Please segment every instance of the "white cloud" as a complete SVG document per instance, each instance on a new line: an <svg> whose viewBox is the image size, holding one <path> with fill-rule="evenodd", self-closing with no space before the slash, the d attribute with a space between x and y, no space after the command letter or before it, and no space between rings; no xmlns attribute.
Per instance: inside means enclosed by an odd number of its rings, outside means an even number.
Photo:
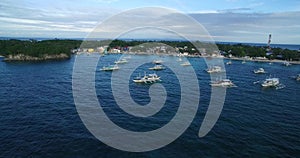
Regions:
<svg viewBox="0 0 300 158"><path fill-rule="evenodd" d="M99 6L88 6L76 7L72 6L63 8L41 8L26 6L15 5L9 1L0 2L0 31L2 36L7 36L19 34L30 36L37 35L48 36L53 34L68 37L78 36L83 37L95 27L98 23L103 21L116 13L120 12L120 10L106 7L99 9ZM237 8L221 10L201 10L189 14L203 25L216 40L230 41L259 42L265 42L265 36L270 32L274 32L274 38L278 37L277 43L300 43L300 39L295 38L300 36L300 21L296 18L300 17L300 12L265 13L252 13L251 8L266 5L262 2L252 1L253 3L248 6L250 8ZM107 35L123 28L118 26L118 24L129 25L133 25L137 22L143 22L154 25L158 23L166 25L170 28L180 31L188 28L182 19L155 11L150 16L141 12L138 14L126 16L127 21L115 21L116 26L109 26L102 30L97 30L100 32L106 31ZM169 25L168 20L180 21L180 24L174 25ZM111 3L116 0L103 1L105 0L96 0L100 3ZM201 36L192 30L186 33L196 36ZM158 20L154 18L158 16L165 17ZM156 31L156 34L151 34L151 36L157 36L159 31ZM229 0L229 2L237 2L237 0ZM150 35L149 31L144 36ZM135 21L136 18L141 21ZM160 33L166 36L166 33ZM72 4L71 1L67 3Z"/></svg>
<svg viewBox="0 0 300 158"><path fill-rule="evenodd" d="M257 3L253 3L248 6L251 8L262 6L266 3L263 2L255 2Z"/></svg>
<svg viewBox="0 0 300 158"><path fill-rule="evenodd" d="M219 11L215 10L200 10L198 11L194 11L190 13L192 14L210 14L219 13Z"/></svg>
<svg viewBox="0 0 300 158"><path fill-rule="evenodd" d="M248 12L252 10L251 8L233 8L231 9L225 9L217 11L220 13L235 13Z"/></svg>
<svg viewBox="0 0 300 158"><path fill-rule="evenodd" d="M235 30L237 31L233 31L231 32L242 34L251 34L254 35L252 34L262 35L266 35L266 33L264 32L248 31L240 30Z"/></svg>
<svg viewBox="0 0 300 158"><path fill-rule="evenodd" d="M266 14L260 13L230 13L208 14L192 14L192 17L203 24L208 31L214 36L225 36L230 38L221 37L215 40L223 40L224 41L230 39L230 41L241 42L258 42L265 43L266 39L265 39L270 32L274 34L274 42L279 43L298 44L300 43L300 39L297 39L293 36L300 35L300 21L295 18L300 16L300 12L284 12L282 13L270 13Z"/></svg>
<svg viewBox="0 0 300 158"><path fill-rule="evenodd" d="M75 23L81 24L94 25L95 25L99 22L95 21L78 21Z"/></svg>
<svg viewBox="0 0 300 158"><path fill-rule="evenodd" d="M13 23L24 24L49 24L50 22L39 20L24 19L18 18L12 18L4 17L0 17L0 21L5 22Z"/></svg>

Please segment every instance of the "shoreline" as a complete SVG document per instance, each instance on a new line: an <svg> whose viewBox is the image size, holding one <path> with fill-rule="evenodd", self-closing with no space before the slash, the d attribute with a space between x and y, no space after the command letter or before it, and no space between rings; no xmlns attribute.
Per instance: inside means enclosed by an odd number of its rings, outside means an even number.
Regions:
<svg viewBox="0 0 300 158"><path fill-rule="evenodd" d="M288 63L293 64L300 65L300 61L290 61L275 59L271 60L267 59L255 59L251 58L237 57L230 57L232 58L227 57L223 57L209 56L193 55L181 56L177 56L179 55L175 53L167 54L149 54L145 52L145 53L140 52L138 53L132 53L134 52L127 53L123 52L121 53L108 53L111 54L120 54L137 55L159 55L157 56L163 55L172 56L183 57L198 58L196 57L203 58L213 58L218 59L218 58L230 60L248 61L257 62L264 62L275 63L279 63L290 62Z"/></svg>
<svg viewBox="0 0 300 158"><path fill-rule="evenodd" d="M250 59L240 58L234 57L230 58L228 57L224 57L224 59L233 60L245 61L243 60L247 61L260 62L278 63L290 62L288 63L293 64L300 65L300 61L289 61L276 59L272 60L266 59Z"/></svg>
<svg viewBox="0 0 300 158"><path fill-rule="evenodd" d="M258 59L239 57L223 57L209 56L193 55L177 56L179 55L175 53L165 54L164 53L158 54L151 54L144 52L122 52L120 53L109 53L105 55L109 55L124 54L131 55L155 55L160 56L162 55L179 57L196 58L205 58L233 60L242 61L262 62L269 63L281 63L288 62L291 64L296 65L300 65L300 61L288 61L276 59L272 60L266 59ZM66 55L68 54L60 53L62 54L52 55L46 55L42 57L33 57L21 54L15 55L13 56L11 55L7 57L3 56L0 55L0 58L4 58L3 61L6 62L20 62L35 61L39 61L64 60L72 58L72 54L71 56ZM95 52L90 54L97 54L101 55L101 53ZM88 54L86 53L81 53L84 54Z"/></svg>
<svg viewBox="0 0 300 158"><path fill-rule="evenodd" d="M61 54L51 55L46 54L41 57L35 57L22 54L12 55L7 56L9 57L4 57L3 61L6 62L22 62L39 61L37 62L42 61L50 61L54 60L52 61L59 60L66 60L71 58L71 56L66 55L68 54L62 53Z"/></svg>

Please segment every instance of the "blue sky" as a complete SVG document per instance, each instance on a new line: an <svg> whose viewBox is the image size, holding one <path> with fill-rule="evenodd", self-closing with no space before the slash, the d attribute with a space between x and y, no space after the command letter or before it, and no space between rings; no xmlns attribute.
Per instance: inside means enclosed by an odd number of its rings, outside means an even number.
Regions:
<svg viewBox="0 0 300 158"><path fill-rule="evenodd" d="M171 8L190 15L203 25L216 41L241 42L250 42L265 43L270 32L273 36L272 43L291 44L300 44L300 0L289 0L285 1L281 0L189 0L132 0L25 0L18 0L14 1L8 0L0 0L0 36L5 37L39 37L62 38L84 38L96 26L113 15L123 11L141 7L157 6Z"/></svg>

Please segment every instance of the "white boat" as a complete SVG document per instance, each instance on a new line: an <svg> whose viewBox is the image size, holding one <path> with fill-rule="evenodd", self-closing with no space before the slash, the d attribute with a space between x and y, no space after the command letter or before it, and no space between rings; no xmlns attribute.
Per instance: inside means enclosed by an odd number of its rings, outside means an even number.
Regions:
<svg viewBox="0 0 300 158"><path fill-rule="evenodd" d="M118 65L108 65L110 66L105 66L100 69L102 71L111 71L118 70L119 69Z"/></svg>
<svg viewBox="0 0 300 158"><path fill-rule="evenodd" d="M182 60L182 58L178 58L178 60L176 61L181 62Z"/></svg>
<svg viewBox="0 0 300 158"><path fill-rule="evenodd" d="M297 81L300 81L300 74L298 74L296 78Z"/></svg>
<svg viewBox="0 0 300 158"><path fill-rule="evenodd" d="M252 71L256 74L262 74L266 73L264 69L262 68L260 68L256 70L254 70Z"/></svg>
<svg viewBox="0 0 300 158"><path fill-rule="evenodd" d="M290 66L291 64L287 61L285 61L281 64L285 66Z"/></svg>
<svg viewBox="0 0 300 158"><path fill-rule="evenodd" d="M113 63L118 64L123 64L129 62L125 59L121 59L121 60L116 61Z"/></svg>
<svg viewBox="0 0 300 158"><path fill-rule="evenodd" d="M275 87L279 85L279 78L268 78L264 81L263 82L261 85L263 87Z"/></svg>
<svg viewBox="0 0 300 158"><path fill-rule="evenodd" d="M229 61L225 63L228 65L231 65L232 63L233 62Z"/></svg>
<svg viewBox="0 0 300 158"><path fill-rule="evenodd" d="M166 68L161 65L156 65L153 67L149 68L149 70L162 70Z"/></svg>
<svg viewBox="0 0 300 158"><path fill-rule="evenodd" d="M224 72L224 70L221 70L223 69L219 66L213 66L205 70L209 73L215 73Z"/></svg>
<svg viewBox="0 0 300 158"><path fill-rule="evenodd" d="M153 60L152 63L155 64L159 64L163 63L163 61L159 59L157 60Z"/></svg>
<svg viewBox="0 0 300 158"><path fill-rule="evenodd" d="M159 76L158 75L154 73L155 74L151 74L147 75L145 73L144 77L141 77L139 76L134 79L133 78L133 82L138 83L154 83L160 81L161 81Z"/></svg>
<svg viewBox="0 0 300 158"><path fill-rule="evenodd" d="M179 65L183 66L190 66L192 65L188 62L185 62Z"/></svg>
<svg viewBox="0 0 300 158"><path fill-rule="evenodd" d="M247 62L244 60L243 59L242 64L245 64Z"/></svg>
<svg viewBox="0 0 300 158"><path fill-rule="evenodd" d="M253 82L253 84L257 84L261 82L260 81L257 81Z"/></svg>
<svg viewBox="0 0 300 158"><path fill-rule="evenodd" d="M213 81L209 84L212 86L219 87L235 87L235 85L231 80L227 79L220 79L222 80Z"/></svg>

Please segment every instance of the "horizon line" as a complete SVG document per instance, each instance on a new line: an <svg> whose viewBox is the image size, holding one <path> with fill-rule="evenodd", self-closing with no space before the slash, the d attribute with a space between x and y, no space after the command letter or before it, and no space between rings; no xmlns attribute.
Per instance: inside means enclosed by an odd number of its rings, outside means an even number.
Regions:
<svg viewBox="0 0 300 158"><path fill-rule="evenodd" d="M9 40L13 39L20 40L28 40L32 39L37 40L51 40L56 39L73 40L86 40L84 39L91 40L115 40L117 39L101 38L92 38L74 37L0 37L0 40ZM160 38L125 38L121 38L116 40L145 40L164 41L187 41L189 40L175 39L170 39L164 38L166 39ZM219 44L217 43L231 44L229 43L236 44L257 44L261 45L265 44L267 47L267 42L265 43L249 42L245 42L227 41L213 41L213 42ZM272 43L269 45L291 45L300 46L300 44L282 43ZM199 41L202 42L210 42L212 41ZM197 41L196 39L195 41ZM300 47L299 48L300 50Z"/></svg>

